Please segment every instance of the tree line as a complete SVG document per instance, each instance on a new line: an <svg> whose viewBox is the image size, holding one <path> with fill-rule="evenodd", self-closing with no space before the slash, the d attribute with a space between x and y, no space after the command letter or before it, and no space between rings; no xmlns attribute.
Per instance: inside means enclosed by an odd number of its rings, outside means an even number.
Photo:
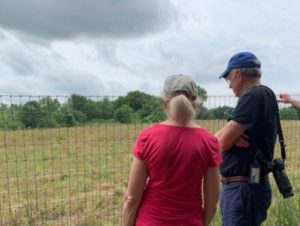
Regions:
<svg viewBox="0 0 300 226"><path fill-rule="evenodd" d="M113 100L107 97L105 97L100 100L96 100L77 94L73 94L63 103L59 102L56 98L44 97L39 100L32 100L28 101L24 104L1 104L0 109L0 129L44 128L66 127L89 123L110 123L117 122L122 123L143 122L148 123L161 121L165 118L161 104L161 98L139 91L131 91L125 96L121 96ZM233 111L233 107L223 106L208 109L201 104L200 109L197 114L196 119L225 119L229 118ZM300 119L300 111L292 107L280 108L281 119L294 120ZM198 87L198 93L204 104L207 99L207 94L205 89Z"/></svg>

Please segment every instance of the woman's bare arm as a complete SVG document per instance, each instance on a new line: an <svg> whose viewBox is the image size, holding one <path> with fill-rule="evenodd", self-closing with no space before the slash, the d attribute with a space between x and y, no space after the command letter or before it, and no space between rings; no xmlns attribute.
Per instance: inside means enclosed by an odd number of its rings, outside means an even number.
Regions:
<svg viewBox="0 0 300 226"><path fill-rule="evenodd" d="M216 212L217 208L217 204L219 199L220 185L220 180L219 167L209 167L207 171L204 178L204 224L205 226L209 225L213 218Z"/></svg>
<svg viewBox="0 0 300 226"><path fill-rule="evenodd" d="M137 210L141 201L145 184L146 180L148 176L146 168L143 160L139 159L136 157L134 157L133 160L129 177L128 188L125 197L123 208L123 214L122 225L125 226L133 226L135 221Z"/></svg>

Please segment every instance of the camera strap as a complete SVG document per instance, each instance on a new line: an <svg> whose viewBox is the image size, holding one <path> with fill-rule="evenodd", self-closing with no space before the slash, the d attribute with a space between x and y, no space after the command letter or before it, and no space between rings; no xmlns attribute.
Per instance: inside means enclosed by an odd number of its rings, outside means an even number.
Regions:
<svg viewBox="0 0 300 226"><path fill-rule="evenodd" d="M286 155L284 139L281 125L279 111L278 103L276 103L276 114L278 129L277 133L279 138L280 147L282 160L284 161L286 159ZM274 94L275 98L277 97Z"/></svg>
<svg viewBox="0 0 300 226"><path fill-rule="evenodd" d="M269 87L263 86L267 89L272 93L274 99L275 109L276 119L275 119L277 123L277 133L279 140L281 155L281 157L283 161L286 159L286 155L284 138L281 125L279 111L279 107L278 105L276 96L272 90ZM256 154L256 160L257 158L259 163L260 162L264 164L267 164L267 162L265 158L259 149Z"/></svg>

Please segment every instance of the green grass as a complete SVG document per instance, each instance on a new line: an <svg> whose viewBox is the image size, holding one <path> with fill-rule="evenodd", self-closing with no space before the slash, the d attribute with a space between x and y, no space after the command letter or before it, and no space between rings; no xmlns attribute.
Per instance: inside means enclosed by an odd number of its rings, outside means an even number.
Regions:
<svg viewBox="0 0 300 226"><path fill-rule="evenodd" d="M131 152L134 141L140 130L148 125L98 124L79 127L9 131L0 131L0 225L119 225L122 206L123 195L127 186L128 174L132 156ZM295 194L293 198L285 200L278 194L276 185L273 186L274 198L272 205L269 211L269 216L264 225L297 225L300 211L299 189L300 153L296 150L299 146L300 128L300 121L287 121L282 124L287 145L287 171L294 186ZM223 125L225 121L207 120L198 123L212 132L217 131ZM220 218L218 213L214 220L214 225L220 225ZM278 146L275 153L279 153Z"/></svg>

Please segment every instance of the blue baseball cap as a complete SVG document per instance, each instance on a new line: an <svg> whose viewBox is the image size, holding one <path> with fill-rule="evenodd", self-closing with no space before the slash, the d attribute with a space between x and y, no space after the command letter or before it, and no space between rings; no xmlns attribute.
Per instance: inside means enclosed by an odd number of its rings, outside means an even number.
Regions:
<svg viewBox="0 0 300 226"><path fill-rule="evenodd" d="M252 53L250 52L240 52L231 57L231 58L228 63L228 65L226 69L219 78L223 78L227 77L229 73L232 69L243 68L258 68L258 70L261 66L261 64L257 57Z"/></svg>

